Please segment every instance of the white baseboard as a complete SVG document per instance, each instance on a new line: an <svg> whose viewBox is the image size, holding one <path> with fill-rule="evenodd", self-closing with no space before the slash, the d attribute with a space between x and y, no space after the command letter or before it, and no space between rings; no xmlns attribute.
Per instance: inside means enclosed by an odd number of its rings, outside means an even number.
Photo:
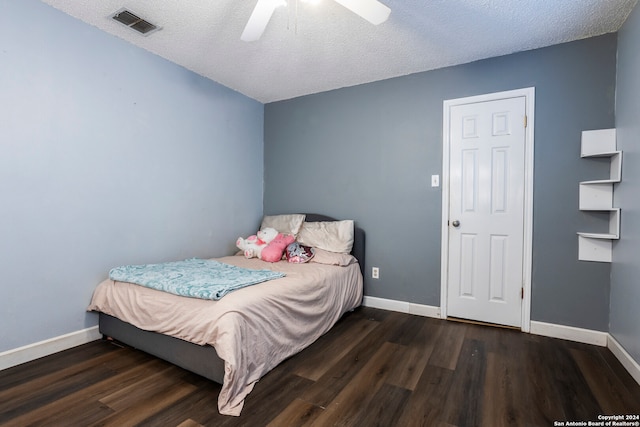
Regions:
<svg viewBox="0 0 640 427"><path fill-rule="evenodd" d="M607 346L609 333L591 330L562 325L546 323L537 321L530 321L530 333L538 335L569 340L589 344L601 346ZM364 296L363 301L364 306L428 317L441 318L441 312L440 307L417 304L402 301L392 300L368 296Z"/></svg>
<svg viewBox="0 0 640 427"><path fill-rule="evenodd" d="M562 325L546 323L537 321L530 321L530 333L550 337L563 339L573 341L601 346L607 346L607 343L609 334L606 332L597 331L585 329Z"/></svg>
<svg viewBox="0 0 640 427"><path fill-rule="evenodd" d="M612 335L608 334L608 341L607 346L625 368L636 381L640 385L640 364L634 360L632 356L622 347Z"/></svg>
<svg viewBox="0 0 640 427"><path fill-rule="evenodd" d="M101 336L97 326L89 328L63 335L0 353L0 370L6 369L27 362L46 356L99 339Z"/></svg>
<svg viewBox="0 0 640 427"><path fill-rule="evenodd" d="M417 315L425 317L441 318L440 307L411 303L402 301L392 300L374 297L364 296L363 299L363 305L367 307L377 308L386 310L399 312Z"/></svg>

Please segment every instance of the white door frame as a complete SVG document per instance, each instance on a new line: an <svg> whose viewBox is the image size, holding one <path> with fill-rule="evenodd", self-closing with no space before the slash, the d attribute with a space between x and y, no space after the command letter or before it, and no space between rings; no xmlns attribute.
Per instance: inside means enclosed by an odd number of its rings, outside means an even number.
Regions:
<svg viewBox="0 0 640 427"><path fill-rule="evenodd" d="M450 131L450 109L455 106L524 96L527 121L527 127L525 131L525 183L524 206L524 237L523 260L523 285L524 292L522 304L522 314L521 331L530 332L532 269L533 212L534 141L535 87L525 88L476 96L447 100L443 101L443 150L442 181L441 270L441 303L440 308L441 318L447 318L449 246L449 193Z"/></svg>

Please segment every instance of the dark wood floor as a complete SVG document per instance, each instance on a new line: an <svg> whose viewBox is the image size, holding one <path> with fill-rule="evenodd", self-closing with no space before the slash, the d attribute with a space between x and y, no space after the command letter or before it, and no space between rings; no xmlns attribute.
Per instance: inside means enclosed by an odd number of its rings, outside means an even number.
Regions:
<svg viewBox="0 0 640 427"><path fill-rule="evenodd" d="M297 426L301 425L386 426L553 426L555 421L598 421L598 415L640 414L640 387L606 348L525 334L518 331L445 321L361 307L346 316L327 334L308 349L286 361L262 379L248 397L241 417L228 417L217 414L217 397L220 386L146 354L104 341L97 341L0 372L0 425L85 426L93 425L116 426L140 425L159 426Z"/></svg>

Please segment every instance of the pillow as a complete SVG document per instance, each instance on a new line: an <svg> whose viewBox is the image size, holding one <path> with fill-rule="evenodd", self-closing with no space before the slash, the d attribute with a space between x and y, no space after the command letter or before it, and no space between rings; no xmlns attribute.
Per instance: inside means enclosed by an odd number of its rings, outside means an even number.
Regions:
<svg viewBox="0 0 640 427"><path fill-rule="evenodd" d="M305 263L309 261L314 257L315 253L314 249L310 247L302 245L297 242L295 242L288 245L286 249L285 254L287 261L291 263Z"/></svg>
<svg viewBox="0 0 640 427"><path fill-rule="evenodd" d="M260 230L270 227L275 229L282 234L289 234L296 237L300 230L305 218L305 214L288 214L284 215L264 216L261 225Z"/></svg>
<svg viewBox="0 0 640 427"><path fill-rule="evenodd" d="M321 249L332 252L348 254L352 251L354 236L354 220L344 220L342 221L304 222L296 240L303 245Z"/></svg>
<svg viewBox="0 0 640 427"><path fill-rule="evenodd" d="M283 257L285 250L289 244L293 243L296 239L292 236L279 233L276 238L269 242L262 250L260 258L264 261L271 262L276 262L280 261Z"/></svg>
<svg viewBox="0 0 640 427"><path fill-rule="evenodd" d="M338 253L326 251L321 249L315 248L314 251L314 256L309 262L331 265L342 266L347 266L358 262L356 258L349 254Z"/></svg>

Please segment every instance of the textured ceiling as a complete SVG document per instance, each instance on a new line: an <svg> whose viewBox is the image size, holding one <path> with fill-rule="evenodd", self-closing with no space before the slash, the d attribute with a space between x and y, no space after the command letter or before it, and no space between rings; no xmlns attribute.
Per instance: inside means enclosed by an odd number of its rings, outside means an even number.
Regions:
<svg viewBox="0 0 640 427"><path fill-rule="evenodd" d="M331 0L322 0L317 6L289 0L289 7L277 9L261 39L250 43L241 41L240 36L257 0L41 0L66 13L261 102L266 103L389 78L556 44L617 31L638 0L381 0L392 9L388 21L378 26L373 25ZM110 16L122 7L163 28L148 36L144 36L112 20Z"/></svg>

